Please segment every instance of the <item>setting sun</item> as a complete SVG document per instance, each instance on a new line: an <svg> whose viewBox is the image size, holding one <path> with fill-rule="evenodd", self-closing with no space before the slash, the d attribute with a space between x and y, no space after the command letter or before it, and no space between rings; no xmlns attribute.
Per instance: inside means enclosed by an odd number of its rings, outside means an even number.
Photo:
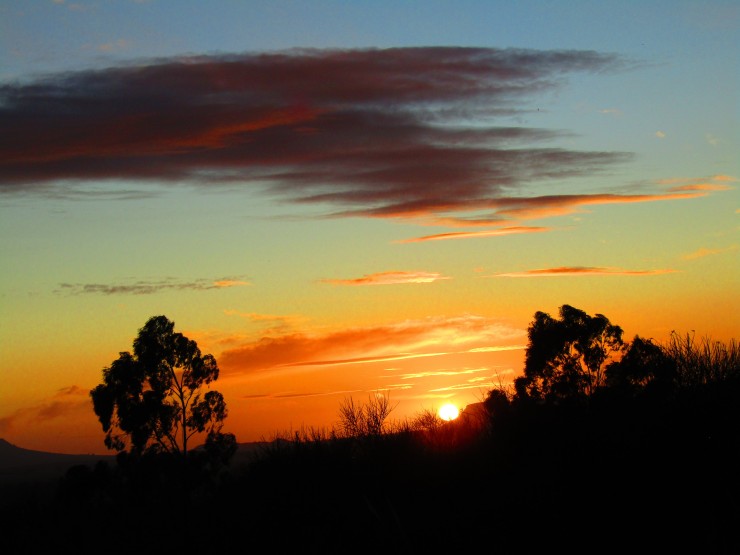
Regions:
<svg viewBox="0 0 740 555"><path fill-rule="evenodd" d="M438 413L441 419L448 421L453 420L459 416L459 409L453 404L445 404L439 409Z"/></svg>

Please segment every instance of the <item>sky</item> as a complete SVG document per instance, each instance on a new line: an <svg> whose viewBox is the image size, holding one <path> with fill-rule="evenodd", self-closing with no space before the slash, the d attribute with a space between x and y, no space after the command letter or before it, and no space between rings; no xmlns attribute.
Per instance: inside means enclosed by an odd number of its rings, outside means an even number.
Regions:
<svg viewBox="0 0 740 555"><path fill-rule="evenodd" d="M740 96L740 5L729 1L340 1L0 0L0 437L23 448L68 453L107 453L88 393L151 316L162 315L219 362L220 378L212 385L224 395L230 413L223 428L245 443L338 424L340 404L349 397L363 403L379 392L389 396L394 420L402 421L452 402L460 408L482 400L492 387L507 386L523 371L528 326L538 310L555 316L563 304L608 317L630 341L635 335L667 343L672 333L726 342L737 338L740 327Z"/></svg>

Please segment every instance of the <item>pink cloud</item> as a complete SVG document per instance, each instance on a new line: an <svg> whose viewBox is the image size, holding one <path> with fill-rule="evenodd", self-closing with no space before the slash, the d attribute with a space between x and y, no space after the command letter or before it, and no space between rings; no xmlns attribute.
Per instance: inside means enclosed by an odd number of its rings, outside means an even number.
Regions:
<svg viewBox="0 0 740 555"><path fill-rule="evenodd" d="M412 284L431 283L440 280L452 279L437 272L417 272L395 271L389 271L371 274L358 278L348 279L325 279L320 281L336 285L347 285L351 286L364 285L381 285L404 284Z"/></svg>
<svg viewBox="0 0 740 555"><path fill-rule="evenodd" d="M606 275L610 276L614 275L627 276L642 276L668 274L676 272L676 270L668 269L646 270L628 270L619 268L591 267L573 266L575 267L557 267L540 269L536 269L519 272L500 273L488 277L544 277L567 276L602 276Z"/></svg>

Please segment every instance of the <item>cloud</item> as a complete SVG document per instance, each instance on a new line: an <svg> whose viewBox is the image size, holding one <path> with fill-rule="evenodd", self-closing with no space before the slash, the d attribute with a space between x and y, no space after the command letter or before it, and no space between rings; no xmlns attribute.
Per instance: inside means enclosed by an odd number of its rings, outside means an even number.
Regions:
<svg viewBox="0 0 740 555"><path fill-rule="evenodd" d="M128 48L129 44L125 39L118 39L118 40L101 44L97 47L99 51L107 53Z"/></svg>
<svg viewBox="0 0 740 555"><path fill-rule="evenodd" d="M226 288L244 286L249 285L249 282L237 279L224 278L224 279L214 281L212 285L216 288Z"/></svg>
<svg viewBox="0 0 740 555"><path fill-rule="evenodd" d="M83 389L75 385L60 389L55 394L36 405L19 409L7 416L0 419L0 434L9 432L14 429L21 428L29 428L50 420L67 417L73 414L78 414L84 411L88 413L91 409L91 403L88 390Z"/></svg>
<svg viewBox="0 0 740 555"><path fill-rule="evenodd" d="M481 231L457 232L450 232L431 235L395 241L397 243L410 243L432 241L475 238L510 235L515 234L534 233L550 231L552 228L544 227L534 227L520 226L518 227L507 227L498 229Z"/></svg>
<svg viewBox="0 0 740 555"><path fill-rule="evenodd" d="M732 190L734 187L728 184L737 182L739 180L733 176L720 174L709 177L687 178L680 177L663 179L657 181L657 185L671 186L668 190L672 192L703 191L721 191Z"/></svg>
<svg viewBox="0 0 740 555"><path fill-rule="evenodd" d="M204 290L219 289L251 285L247 281L231 278L223 278L215 281L202 279L190 282L184 282L178 281L173 278L168 278L158 281L139 281L127 284L80 284L62 283L56 291L58 293L67 293L75 295L82 294L103 294L107 295L120 294L144 295L152 294L167 290Z"/></svg>
<svg viewBox="0 0 740 555"><path fill-rule="evenodd" d="M730 186L722 184L704 183L697 183L688 185L678 186L670 189L673 191L722 191L734 189Z"/></svg>
<svg viewBox="0 0 740 555"><path fill-rule="evenodd" d="M502 197L495 199L491 199L486 202L486 207L492 210L491 221L504 220L528 220L567 215L576 212L583 206L598 205L640 203L694 198L706 195L703 191L690 191L688 192L675 192L668 194L584 194L551 195L532 197ZM547 231L547 228L516 227L512 228L503 228L498 231L527 232Z"/></svg>
<svg viewBox="0 0 740 555"><path fill-rule="evenodd" d="M566 266L540 269L536 269L519 272L499 273L489 277L545 277L568 276L590 276L599 275L642 276L668 274L676 272L676 270L670 269L644 270L629 270L618 268L575 266L571 267Z"/></svg>
<svg viewBox="0 0 740 555"><path fill-rule="evenodd" d="M241 318L247 319L253 322L297 322L305 319L305 317L293 315L280 315L242 312L235 309L225 309L223 314L230 316L237 316Z"/></svg>
<svg viewBox="0 0 740 555"><path fill-rule="evenodd" d="M235 316L248 321L259 326L263 326L264 333L273 333L282 334L306 322L308 318L301 315L284 315L266 314L250 312L244 312L234 309L226 309L222 312L227 316ZM205 336L202 338L209 343L224 346L231 346L242 343L248 336L243 334L230 334L224 335L220 333L215 333L215 335Z"/></svg>
<svg viewBox="0 0 740 555"><path fill-rule="evenodd" d="M706 257L733 251L738 250L739 246L737 245L733 245L723 248L712 249L706 248L701 248L695 251L686 254L682 256L682 259L687 260L692 260Z"/></svg>
<svg viewBox="0 0 740 555"><path fill-rule="evenodd" d="M500 125L499 119L526 110L529 98L562 85L564 76L576 72L600 73L625 69L631 62L619 56L588 51L544 51L482 48L428 47L351 50L293 50L284 52L186 57L54 75L29 82L0 85L0 192L31 192L48 195L89 183L136 180L139 187L163 183L205 188L224 186L262 190L266 183L272 193L287 201L333 207L335 216L357 213L383 217L410 217L476 210L537 180L589 177L609 167L632 159L631 153L569 150L543 144L571 134L566 131Z"/></svg>
<svg viewBox="0 0 740 555"><path fill-rule="evenodd" d="M262 337L224 351L219 355L219 365L223 374L264 372L272 369L372 362L413 358L441 356L453 352L479 352L470 349L502 347L509 345L515 340L519 345L523 331L507 327L494 319L473 315L466 315L457 317L441 317L413 320L372 327L361 327L321 333L293 333Z"/></svg>
<svg viewBox="0 0 740 555"><path fill-rule="evenodd" d="M440 280L445 280L450 278L439 273L433 272L388 271L379 273L370 274L359 278L347 279L325 279L320 281L336 285L347 285L351 286L366 285L416 284L425 283L431 283Z"/></svg>

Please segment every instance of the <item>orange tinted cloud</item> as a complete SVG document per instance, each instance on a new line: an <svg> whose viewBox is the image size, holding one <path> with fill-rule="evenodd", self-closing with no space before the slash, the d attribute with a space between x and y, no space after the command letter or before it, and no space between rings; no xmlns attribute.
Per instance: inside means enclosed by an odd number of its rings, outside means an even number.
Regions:
<svg viewBox="0 0 740 555"><path fill-rule="evenodd" d="M281 367L364 362L433 356L439 356L453 352L467 352L476 348L492 348L521 343L522 331L510 328L492 319L471 315L457 317L414 320L373 327L354 328L323 333L293 333L262 337L258 340L245 342L240 346L225 350L219 357L219 365L223 373L253 373Z"/></svg>
<svg viewBox="0 0 740 555"><path fill-rule="evenodd" d="M88 391L74 385L60 390L51 397L36 405L17 410L8 416L0 419L0 433L6 433L16 429L20 429L30 427L46 421L67 417L73 414L77 415L84 411L89 413L92 407Z"/></svg>
<svg viewBox="0 0 740 555"><path fill-rule="evenodd" d="M689 199L704 196L709 193L704 190L695 188L680 192L675 192L664 194L601 194L557 195L530 197L501 197L487 200L475 209L487 208L491 210L491 214L488 218L473 220L469 225L485 225L494 227L508 221L537 219L562 216L578 212L579 208L592 205L623 204ZM410 243L440 240L489 237L513 234L547 232L554 228L537 226L511 226L479 231L449 232L396 241L398 243ZM465 219L454 219L446 218L444 223L463 226L467 224ZM391 214L397 218L401 214ZM417 217L422 214L413 214Z"/></svg>
<svg viewBox="0 0 740 555"><path fill-rule="evenodd" d="M656 181L660 185L674 185L668 190L677 192L686 191L724 191L734 189L727 183L733 183L739 181L734 176L720 174L705 178L670 178Z"/></svg>
<svg viewBox="0 0 740 555"><path fill-rule="evenodd" d="M686 185L672 188L671 190L676 191L719 191L730 190L733 188L727 185L708 183L698 183L696 184Z"/></svg>
<svg viewBox="0 0 740 555"><path fill-rule="evenodd" d="M688 199L695 198L707 194L702 192L689 192L687 193L655 194L634 194L630 195L614 194L559 195L521 198L508 198L498 199L492 203L497 209L496 214L517 219L532 219L566 215L576 212L579 207L593 205L622 204Z"/></svg>
<svg viewBox="0 0 740 555"><path fill-rule="evenodd" d="M212 285L216 288L225 288L243 286L250 285L249 282L241 280L235 279L222 279L214 281Z"/></svg>
<svg viewBox="0 0 740 555"><path fill-rule="evenodd" d="M659 275L677 272L671 269L645 270L627 270L619 268L591 267L586 267L577 266L573 267L558 267L529 270L521 272L499 273L490 277L542 277L565 276L582 276L607 275L636 276Z"/></svg>
<svg viewBox="0 0 740 555"><path fill-rule="evenodd" d="M234 309L225 309L223 314L230 316L236 316L256 322L298 322L306 319L305 317L294 315L280 315L242 312Z"/></svg>
<svg viewBox="0 0 740 555"><path fill-rule="evenodd" d="M693 252L683 255L681 259L688 260L692 260L706 257L732 251L738 250L738 245L732 245L732 246L717 249L701 248Z"/></svg>
<svg viewBox="0 0 740 555"><path fill-rule="evenodd" d="M395 271L384 272L371 274L359 278L347 279L325 279L320 281L326 283L330 283L336 285L347 285L351 286L364 285L381 285L404 284L410 284L431 283L440 280L445 280L450 278L439 273L433 272L417 272Z"/></svg>
<svg viewBox="0 0 740 555"><path fill-rule="evenodd" d="M477 238L486 237L511 235L512 234L534 233L550 231L552 228L544 227L532 227L520 226L518 227L507 227L491 230L468 232L451 232L425 236L396 241L396 243L409 243L444 240Z"/></svg>

